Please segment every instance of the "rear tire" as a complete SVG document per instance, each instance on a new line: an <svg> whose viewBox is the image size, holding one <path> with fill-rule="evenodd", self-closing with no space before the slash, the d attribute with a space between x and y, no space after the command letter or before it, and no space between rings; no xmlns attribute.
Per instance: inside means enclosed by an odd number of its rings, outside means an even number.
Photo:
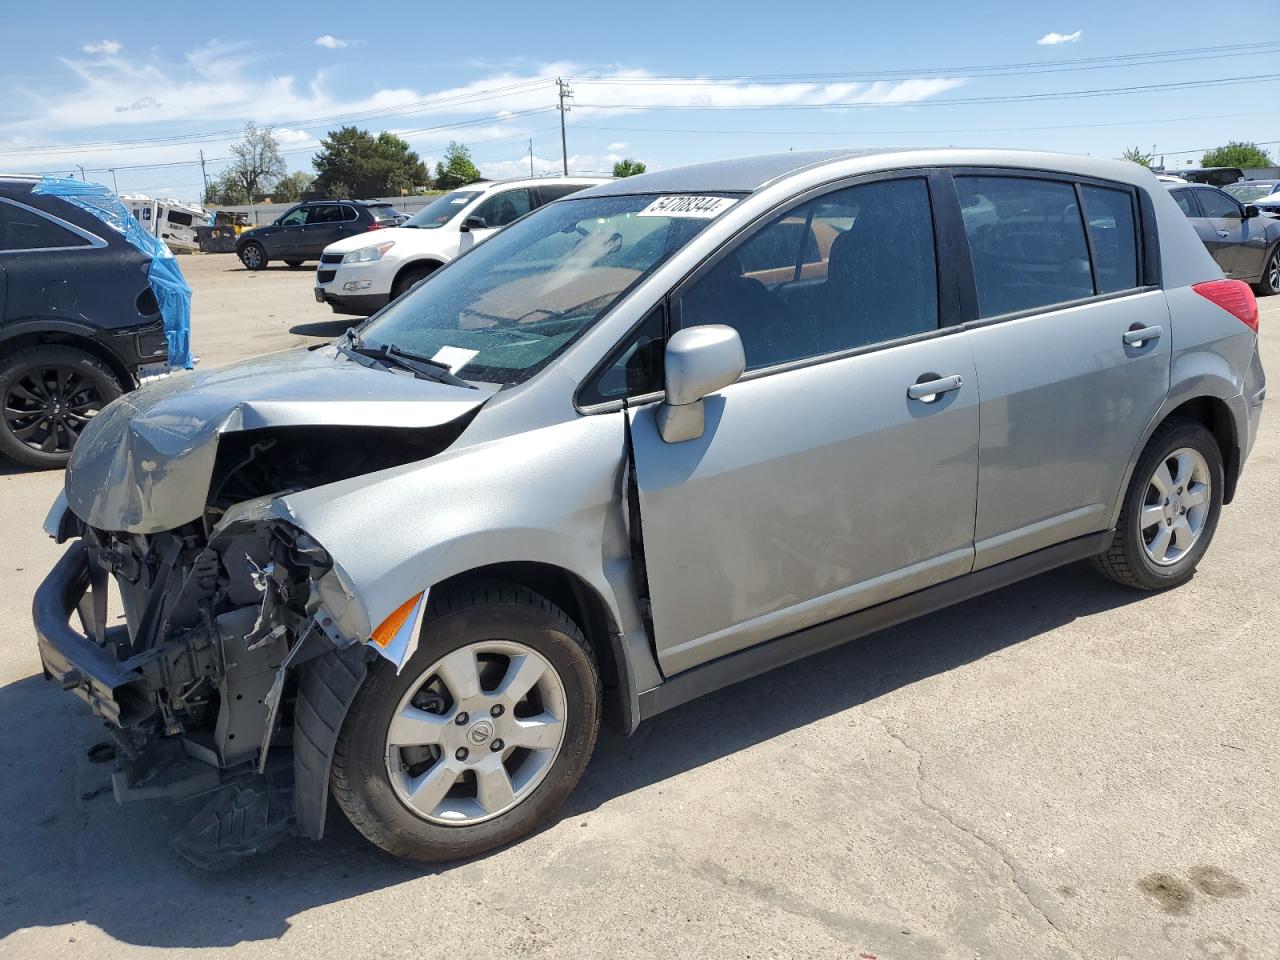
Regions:
<svg viewBox="0 0 1280 960"><path fill-rule="evenodd" d="M406 293L415 285L429 276L438 268L434 265L421 265L406 269L394 282L391 293L391 300L397 300Z"/></svg>
<svg viewBox="0 0 1280 960"><path fill-rule="evenodd" d="M291 268L297 268L303 265L304 261L300 259L285 259L285 264Z"/></svg>
<svg viewBox="0 0 1280 960"><path fill-rule="evenodd" d="M1261 279L1258 285L1258 291L1263 295L1272 296L1280 293L1280 244L1277 244L1266 259Z"/></svg>
<svg viewBox="0 0 1280 960"><path fill-rule="evenodd" d="M601 687L597 668L581 631L562 611L542 597L515 585L492 582L432 594L417 649L398 675L390 662L378 659L351 706L335 747L331 777L332 794L352 824L370 841L395 856L421 861L444 861L473 856L515 840L549 820L585 772L601 723Z"/></svg>
<svg viewBox="0 0 1280 960"><path fill-rule="evenodd" d="M238 253L241 262L247 269L256 270L265 268L269 262L265 249L257 241L244 244Z"/></svg>
<svg viewBox="0 0 1280 960"><path fill-rule="evenodd" d="M42 345L21 350L0 361L0 452L23 465L40 469L64 468L74 444L84 426L108 403L122 394L121 385L107 366L96 357L82 350L62 345Z"/></svg>
<svg viewBox="0 0 1280 960"><path fill-rule="evenodd" d="M1199 422L1174 418L1161 425L1147 445L1136 466L1109 549L1094 559L1097 570L1121 585L1149 591L1168 589L1189 581L1213 538L1220 514L1225 483L1222 453L1214 436Z"/></svg>

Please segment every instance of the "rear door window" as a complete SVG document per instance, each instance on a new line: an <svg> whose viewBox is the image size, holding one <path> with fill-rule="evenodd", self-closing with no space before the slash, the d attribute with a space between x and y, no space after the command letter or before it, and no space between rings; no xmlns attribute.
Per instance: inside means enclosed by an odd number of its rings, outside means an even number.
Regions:
<svg viewBox="0 0 1280 960"><path fill-rule="evenodd" d="M311 208L307 220L307 224L327 224L341 222L346 219L343 206L334 204L326 204L317 206Z"/></svg>
<svg viewBox="0 0 1280 960"><path fill-rule="evenodd" d="M1133 196L1127 191L1088 185L1082 185L1086 219L1093 250L1097 294L1109 293L1133 288L1138 285L1138 248Z"/></svg>
<svg viewBox="0 0 1280 960"><path fill-rule="evenodd" d="M980 316L984 318L1068 302L1094 295L1094 286L1083 222L1072 183L1018 177L956 176L955 181L971 257Z"/></svg>
<svg viewBox="0 0 1280 960"><path fill-rule="evenodd" d="M33 210L0 200L0 251L12 252L17 251L90 246L90 240L57 224Z"/></svg>
<svg viewBox="0 0 1280 960"><path fill-rule="evenodd" d="M540 196L541 203L545 204L585 189L592 185L588 184L572 184L557 183L537 186L537 191Z"/></svg>

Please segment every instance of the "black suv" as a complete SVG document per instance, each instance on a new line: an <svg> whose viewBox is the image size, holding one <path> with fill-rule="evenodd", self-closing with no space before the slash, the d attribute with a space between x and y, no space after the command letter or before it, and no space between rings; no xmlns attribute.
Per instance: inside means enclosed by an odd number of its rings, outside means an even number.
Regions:
<svg viewBox="0 0 1280 960"><path fill-rule="evenodd" d="M362 232L396 226L405 219L391 204L384 201L352 200L306 201L290 209L271 224L247 231L238 238L235 251L247 269L263 269L272 260L282 260L290 266L297 267L305 261L318 259L325 247L336 241Z"/></svg>
<svg viewBox="0 0 1280 960"><path fill-rule="evenodd" d="M111 400L138 385L139 369L150 363L167 370L168 350L159 307L148 278L150 259L96 217L57 197L32 194L35 178L0 176L0 453L29 467L62 467L84 424Z"/></svg>

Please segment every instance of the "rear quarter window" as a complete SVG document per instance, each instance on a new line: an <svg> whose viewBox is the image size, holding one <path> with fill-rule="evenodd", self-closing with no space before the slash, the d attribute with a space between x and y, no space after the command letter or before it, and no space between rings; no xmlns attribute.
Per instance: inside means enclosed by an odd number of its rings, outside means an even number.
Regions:
<svg viewBox="0 0 1280 960"><path fill-rule="evenodd" d="M56 248L77 248L91 245L90 240L54 222L36 211L0 198L0 251L10 252Z"/></svg>

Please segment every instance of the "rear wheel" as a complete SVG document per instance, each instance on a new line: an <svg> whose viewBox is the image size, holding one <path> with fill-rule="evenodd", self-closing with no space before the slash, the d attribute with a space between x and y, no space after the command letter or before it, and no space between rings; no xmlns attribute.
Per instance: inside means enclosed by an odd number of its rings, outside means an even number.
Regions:
<svg viewBox="0 0 1280 960"><path fill-rule="evenodd" d="M376 663L348 712L335 752L331 779L334 796L354 826L375 844L394 855L424 861L450 860L474 855L517 839L548 819L578 783L592 752L600 723L600 680L581 631L562 611L541 597L517 586L495 583L432 595L418 649L398 674L386 660Z"/></svg>
<svg viewBox="0 0 1280 960"><path fill-rule="evenodd" d="M1280 294L1280 243L1271 252L1265 264L1259 287L1260 292L1265 295L1273 295Z"/></svg>
<svg viewBox="0 0 1280 960"><path fill-rule="evenodd" d="M1134 472L1110 549L1096 558L1096 565L1106 576L1122 584L1144 590L1158 590L1177 586L1189 580L1213 537L1220 513L1224 486L1223 458L1215 438L1201 423L1175 419L1162 425L1148 444Z"/></svg>
<svg viewBox="0 0 1280 960"><path fill-rule="evenodd" d="M252 270L264 269L269 262L264 248L258 242L249 242L244 245L239 252L239 257L246 268Z"/></svg>
<svg viewBox="0 0 1280 960"><path fill-rule="evenodd" d="M425 264L408 268L397 278L393 284L391 295L392 300L398 299L415 285L426 278L438 268L434 265Z"/></svg>
<svg viewBox="0 0 1280 960"><path fill-rule="evenodd" d="M61 345L44 345L21 350L0 362L0 452L23 465L46 469L64 466L81 431L105 405L122 394L121 386L107 367L93 355L75 348Z"/></svg>
<svg viewBox="0 0 1280 960"><path fill-rule="evenodd" d="M286 265L292 268L296 268L303 265L304 261L300 259L287 259L284 261Z"/></svg>

